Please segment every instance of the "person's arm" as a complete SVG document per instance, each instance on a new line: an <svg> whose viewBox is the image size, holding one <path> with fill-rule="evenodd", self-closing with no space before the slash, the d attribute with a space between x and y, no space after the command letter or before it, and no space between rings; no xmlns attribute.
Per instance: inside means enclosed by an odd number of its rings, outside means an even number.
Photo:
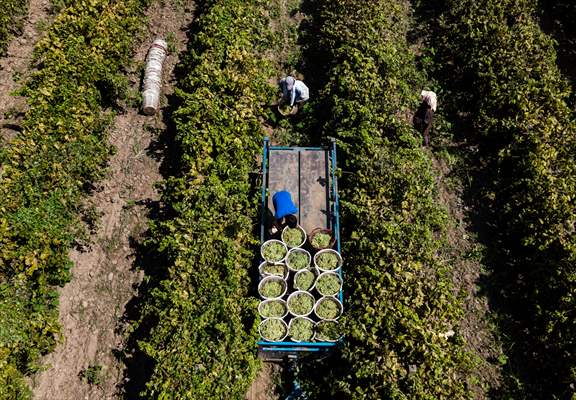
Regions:
<svg viewBox="0 0 576 400"><path fill-rule="evenodd" d="M278 219L273 218L272 224L270 230L272 234L275 234L283 229L281 225L281 220L276 220Z"/></svg>
<svg viewBox="0 0 576 400"><path fill-rule="evenodd" d="M279 86L281 90L282 94L284 100L287 100L289 96L286 85L286 80L287 79L283 78L279 81Z"/></svg>
<svg viewBox="0 0 576 400"><path fill-rule="evenodd" d="M296 95L296 90L295 85L292 89L291 94L291 99L290 106L293 106L295 101Z"/></svg>

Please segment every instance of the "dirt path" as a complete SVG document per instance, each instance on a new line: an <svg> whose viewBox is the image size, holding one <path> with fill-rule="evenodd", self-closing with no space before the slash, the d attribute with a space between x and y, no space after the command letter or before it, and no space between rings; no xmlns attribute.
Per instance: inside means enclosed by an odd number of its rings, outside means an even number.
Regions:
<svg viewBox="0 0 576 400"><path fill-rule="evenodd" d="M464 308L464 317L460 325L459 329L467 344L468 350L477 357L477 365L474 369L474 374L478 376L478 382L470 382L476 399L484 399L482 387L494 390L498 388L502 382L501 371L504 360L501 344L498 340L495 326L490 321L490 309L486 295L482 292L480 283L485 269L482 262L482 247L476 239L471 231L466 214L466 207L463 200L463 189L460 181L452 172L456 165L450 166L446 159L433 156L432 160L437 179L437 185L439 189L439 200L447 209L454 224L448 228L448 258L453 267L453 280L456 290L461 291L466 294L463 302Z"/></svg>
<svg viewBox="0 0 576 400"><path fill-rule="evenodd" d="M265 363L259 373L249 390L246 396L246 400L266 400L281 399L285 397L282 394L282 375L282 368L280 365L271 363Z"/></svg>
<svg viewBox="0 0 576 400"><path fill-rule="evenodd" d="M25 21L21 35L12 39L7 49L7 53L5 57L0 58L0 146L3 139L8 141L16 135L21 120L26 110L26 102L24 98L10 95L13 91L19 88L22 81L29 73L34 46L43 34L39 28L43 24L47 26L50 16L50 0L30 0L28 16Z"/></svg>
<svg viewBox="0 0 576 400"><path fill-rule="evenodd" d="M307 80L300 68L302 63L302 48L299 42L299 34L306 16L301 9L303 0L271 0L268 5L267 11L270 17L270 28L273 38L266 56L273 64L277 74L268 81L272 85L277 85L278 80L288 75L292 75L302 80ZM294 129L290 120L285 119L278 121L265 123L264 128L274 145L297 145L303 140L302 134ZM270 101L275 102L278 98L274 98Z"/></svg>
<svg viewBox="0 0 576 400"><path fill-rule="evenodd" d="M135 294L135 290L143 275L133 268L134 256L133 244L141 239L147 227L148 205L159 199L154 184L162 179L160 172L160 157L156 154L157 134L166 129L161 116L147 117L140 115L137 109L132 108L116 118L109 134L110 142L118 150L110 161L108 177L99 186L98 190L87 202L99 216L97 227L92 235L90 248L85 251L71 251L71 258L74 262L72 281L60 290L60 320L63 327L63 342L43 360L46 370L35 377L33 384L35 400L50 400L113 399L121 397L120 390L123 378L124 364L113 355L123 348L124 338L121 320L127 303ZM192 19L192 9L179 2L166 2L162 7L156 2L147 13L150 19L148 33L136 51L134 71L130 76L134 89L138 89L140 78L138 73L151 43L156 37L168 38L169 46L177 49L166 59L164 94L172 94L175 81L173 70L178 61L178 53L185 49L187 40L185 31Z"/></svg>

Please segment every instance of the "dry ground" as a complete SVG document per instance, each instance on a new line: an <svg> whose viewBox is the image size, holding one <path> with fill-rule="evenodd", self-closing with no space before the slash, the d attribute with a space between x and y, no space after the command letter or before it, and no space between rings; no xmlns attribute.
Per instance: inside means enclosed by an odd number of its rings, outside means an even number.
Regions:
<svg viewBox="0 0 576 400"><path fill-rule="evenodd" d="M464 193L457 177L453 176L452 166L445 159L432 156L432 161L437 178L437 186L439 190L439 202L445 206L451 218L452 224L448 229L448 237L447 256L448 260L453 266L453 282L457 291L464 294L463 304L464 308L464 317L460 324L459 329L465 340L469 351L476 357L477 365L472 372L478 377L470 382L476 399L485 399L484 390L489 389L497 389L501 384L502 367L499 363L503 354L501 344L498 339L495 326L491 323L490 316L491 311L486 294L481 291L480 281L484 272L484 268L481 257L482 247L475 238L466 215L467 211L463 199Z"/></svg>
<svg viewBox="0 0 576 400"><path fill-rule="evenodd" d="M115 118L109 134L110 143L118 150L110 161L108 176L88 200L86 207L92 207L99 216L97 228L91 235L91 244L87 250L73 250L70 255L74 263L72 281L60 290L60 321L63 327L63 341L44 361L45 370L34 377L34 399L43 400L115 399L121 397L124 365L113 354L122 349L125 340L121 320L127 303L136 293L136 289L142 278L142 273L133 268L134 258L133 241L138 242L147 228L148 205L159 200L154 184L161 180L160 167L161 158L151 149L156 141L158 133L166 129L161 115L154 117L141 116L138 109L132 108ZM155 3L147 12L149 20L148 29L135 53L133 71L130 76L134 91L138 90L140 83L140 71L150 44L157 37L168 38L170 46L176 50L166 59L164 94L172 94L174 82L173 70L178 61L178 53L186 49L186 30L192 19L192 8L178 2L164 4ZM97 384L90 384L80 376L90 367L102 368L96 375Z"/></svg>
<svg viewBox="0 0 576 400"><path fill-rule="evenodd" d="M280 392L282 367L278 364L264 363L262 368L249 390L246 396L246 400L270 400L283 398Z"/></svg>

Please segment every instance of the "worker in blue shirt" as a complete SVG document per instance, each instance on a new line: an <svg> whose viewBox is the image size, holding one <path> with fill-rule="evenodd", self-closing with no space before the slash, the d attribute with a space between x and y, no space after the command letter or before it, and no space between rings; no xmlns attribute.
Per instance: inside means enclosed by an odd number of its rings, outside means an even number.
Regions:
<svg viewBox="0 0 576 400"><path fill-rule="evenodd" d="M284 190L275 193L272 199L275 211L275 221L272 227L272 235L283 229L286 225L294 229L297 225L297 218L295 214L299 211L292 200L290 192Z"/></svg>

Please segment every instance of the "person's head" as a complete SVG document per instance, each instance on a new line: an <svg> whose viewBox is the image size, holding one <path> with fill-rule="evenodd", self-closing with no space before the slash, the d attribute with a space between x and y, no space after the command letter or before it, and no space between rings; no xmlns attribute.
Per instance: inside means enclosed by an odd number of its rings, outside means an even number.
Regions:
<svg viewBox="0 0 576 400"><path fill-rule="evenodd" d="M289 228L296 228L297 224L297 219L295 215L291 214L285 217L285 220Z"/></svg>
<svg viewBox="0 0 576 400"><path fill-rule="evenodd" d="M436 111L437 103L437 97L435 93L431 91L422 90L421 93L421 98L423 102L427 104L428 108L431 108L434 112Z"/></svg>
<svg viewBox="0 0 576 400"><path fill-rule="evenodd" d="M286 86L289 91L293 89L295 82L295 78L291 76L288 76L286 79Z"/></svg>

